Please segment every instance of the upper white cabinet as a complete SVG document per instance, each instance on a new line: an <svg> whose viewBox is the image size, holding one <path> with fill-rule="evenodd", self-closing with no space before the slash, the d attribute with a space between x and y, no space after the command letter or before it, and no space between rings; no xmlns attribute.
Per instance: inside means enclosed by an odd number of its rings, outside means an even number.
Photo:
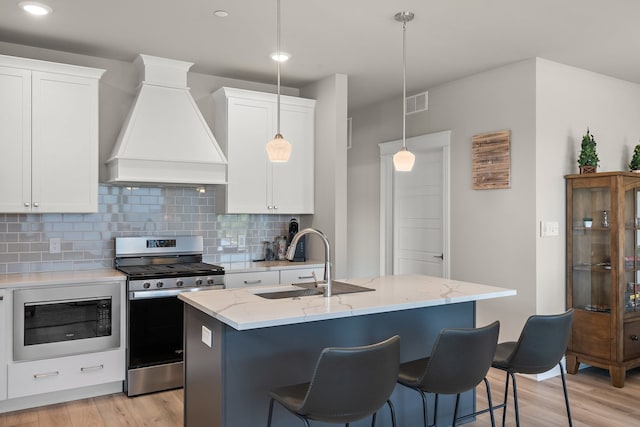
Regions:
<svg viewBox="0 0 640 427"><path fill-rule="evenodd" d="M214 132L226 155L228 162L226 191L223 209L217 209L229 213L254 213L309 214L314 213L314 152L315 100L281 95L281 133L292 145L292 153L289 161L285 163L271 163L266 152L266 144L276 134L277 106L275 94L223 87L213 94L216 107ZM222 200L216 199L216 205L221 204Z"/></svg>
<svg viewBox="0 0 640 427"><path fill-rule="evenodd" d="M0 55L0 212L97 212L98 184L98 84L103 70Z"/></svg>

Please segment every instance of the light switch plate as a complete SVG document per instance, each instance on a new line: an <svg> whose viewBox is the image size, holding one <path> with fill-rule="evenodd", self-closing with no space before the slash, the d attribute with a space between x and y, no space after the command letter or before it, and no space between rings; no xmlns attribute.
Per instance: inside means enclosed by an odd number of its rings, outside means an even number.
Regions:
<svg viewBox="0 0 640 427"><path fill-rule="evenodd" d="M556 221L540 221L540 236L543 237L559 236L559 223Z"/></svg>
<svg viewBox="0 0 640 427"><path fill-rule="evenodd" d="M204 344L211 348L212 346L212 331L203 325L202 328L201 339Z"/></svg>

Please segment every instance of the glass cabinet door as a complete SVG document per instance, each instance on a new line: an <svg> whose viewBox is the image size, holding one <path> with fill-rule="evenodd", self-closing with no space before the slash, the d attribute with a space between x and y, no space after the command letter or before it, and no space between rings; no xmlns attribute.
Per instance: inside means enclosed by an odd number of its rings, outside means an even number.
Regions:
<svg viewBox="0 0 640 427"><path fill-rule="evenodd" d="M640 205L639 207L640 199L639 195L640 191L636 188L625 191L625 209L624 216L625 220L624 237L624 282L626 285L624 297L624 309L625 313L640 311Z"/></svg>
<svg viewBox="0 0 640 427"><path fill-rule="evenodd" d="M572 245L573 269L573 306L585 310L610 313L611 309L611 268L611 230L612 226L611 203L611 193L609 188L577 188L573 190L573 208L572 212L573 240Z"/></svg>

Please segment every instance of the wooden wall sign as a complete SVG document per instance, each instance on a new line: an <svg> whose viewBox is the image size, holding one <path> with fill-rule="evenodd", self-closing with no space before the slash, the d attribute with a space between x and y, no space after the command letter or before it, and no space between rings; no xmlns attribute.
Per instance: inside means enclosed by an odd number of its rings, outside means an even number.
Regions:
<svg viewBox="0 0 640 427"><path fill-rule="evenodd" d="M501 189L510 188L510 130L494 132L476 135L472 137L472 171L473 189Z"/></svg>

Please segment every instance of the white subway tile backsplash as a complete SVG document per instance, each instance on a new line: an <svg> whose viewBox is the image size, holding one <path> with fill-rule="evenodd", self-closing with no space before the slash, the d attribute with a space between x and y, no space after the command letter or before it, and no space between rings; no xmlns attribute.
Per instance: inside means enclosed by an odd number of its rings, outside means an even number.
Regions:
<svg viewBox="0 0 640 427"><path fill-rule="evenodd" d="M79 214L0 214L0 273L17 273L74 270L85 270L112 267L114 254L114 238L122 236L161 235L202 235L204 239L204 252L212 262L246 261L261 251L262 242L285 234L291 217L287 215L220 215L215 213L215 186L207 187L206 193L199 193L195 188L171 187L146 187L134 188L106 185L99 185L99 213ZM62 238L61 253L49 254L49 239L53 237Z"/></svg>

